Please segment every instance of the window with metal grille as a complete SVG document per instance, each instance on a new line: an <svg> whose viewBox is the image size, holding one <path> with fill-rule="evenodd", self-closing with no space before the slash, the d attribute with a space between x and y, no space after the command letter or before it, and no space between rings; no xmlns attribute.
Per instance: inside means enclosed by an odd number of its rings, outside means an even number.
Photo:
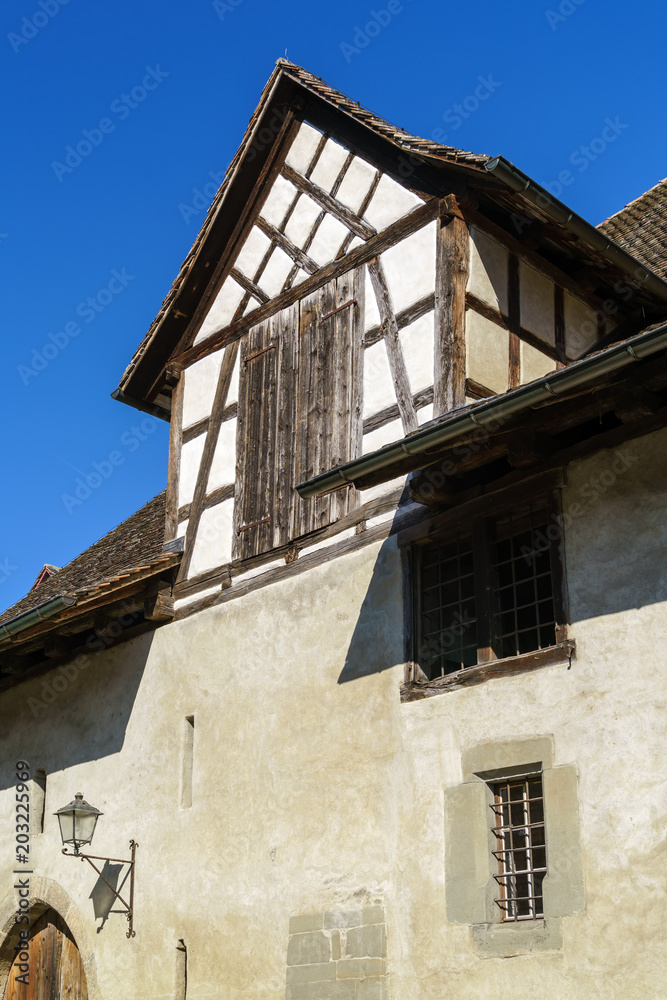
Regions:
<svg viewBox="0 0 667 1000"><path fill-rule="evenodd" d="M523 779L499 781L492 785L494 800L491 806L494 816L492 831L498 847L492 852L497 860L498 871L494 876L499 887L499 894L495 901L502 913L502 921L530 920L543 916L543 901L542 884L547 871L546 856L543 787L540 775Z"/></svg>
<svg viewBox="0 0 667 1000"><path fill-rule="evenodd" d="M559 642L564 621L563 579L558 532L553 531L553 502L549 500L530 503L501 517L476 519L468 528L442 540L416 546L416 641L415 659L430 680L479 664L545 649Z"/></svg>

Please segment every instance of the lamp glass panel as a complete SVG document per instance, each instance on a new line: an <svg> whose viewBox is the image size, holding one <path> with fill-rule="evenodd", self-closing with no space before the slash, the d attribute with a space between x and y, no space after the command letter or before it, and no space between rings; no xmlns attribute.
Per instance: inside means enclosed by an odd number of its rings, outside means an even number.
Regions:
<svg viewBox="0 0 667 1000"><path fill-rule="evenodd" d="M60 826L61 835L63 843L68 843L74 841L74 813L73 812L61 813L58 814L58 819Z"/></svg>
<svg viewBox="0 0 667 1000"><path fill-rule="evenodd" d="M84 813L78 812L76 815L75 829L76 833L76 841L80 843L88 843L92 838L94 832L97 819L97 814L91 813Z"/></svg>

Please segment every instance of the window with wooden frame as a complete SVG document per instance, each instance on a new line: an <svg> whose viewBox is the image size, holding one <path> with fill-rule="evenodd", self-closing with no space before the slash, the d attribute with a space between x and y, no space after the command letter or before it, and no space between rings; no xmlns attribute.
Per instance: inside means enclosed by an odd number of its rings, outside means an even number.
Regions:
<svg viewBox="0 0 667 1000"><path fill-rule="evenodd" d="M498 867L493 877L498 885L498 894L494 900L501 913L503 922L536 919L544 915L542 884L547 873L545 829L544 800L541 774L491 782L493 819L491 829L497 847L492 851Z"/></svg>
<svg viewBox="0 0 667 1000"><path fill-rule="evenodd" d="M470 519L460 518L456 525L430 531L427 540L416 540L412 552L413 600L413 662L423 678L432 680L501 660L508 660L553 649L566 639L564 572L559 525L557 494L550 494L511 507L501 514L473 513Z"/></svg>

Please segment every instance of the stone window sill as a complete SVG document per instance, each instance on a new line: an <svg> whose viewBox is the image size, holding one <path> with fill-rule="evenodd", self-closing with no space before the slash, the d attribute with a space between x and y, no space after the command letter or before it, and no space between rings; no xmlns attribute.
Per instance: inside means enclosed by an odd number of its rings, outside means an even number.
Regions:
<svg viewBox="0 0 667 1000"><path fill-rule="evenodd" d="M560 918L548 918L531 921L522 921L515 924L510 922L472 925L471 932L473 947L476 954L483 958L513 957L539 951L556 951L562 949L562 922Z"/></svg>
<svg viewBox="0 0 667 1000"><path fill-rule="evenodd" d="M529 653L468 667L446 676L430 680L406 682L401 687L401 701L406 702L419 700L439 694L480 683L490 678L508 676L571 660L576 656L576 644L574 640L568 639L544 649Z"/></svg>

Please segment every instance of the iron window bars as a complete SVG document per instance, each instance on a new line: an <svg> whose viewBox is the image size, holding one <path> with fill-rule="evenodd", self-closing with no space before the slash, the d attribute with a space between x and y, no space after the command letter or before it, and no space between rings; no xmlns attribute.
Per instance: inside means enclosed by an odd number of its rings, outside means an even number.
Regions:
<svg viewBox="0 0 667 1000"><path fill-rule="evenodd" d="M492 852L498 863L498 872L494 877L499 886L500 896L494 900L502 912L502 921L513 921L535 919L543 916L543 901L542 884L547 871L546 856L543 791L541 776L532 776L525 779L500 781L492 784L494 823L491 828L498 848Z"/></svg>
<svg viewBox="0 0 667 1000"><path fill-rule="evenodd" d="M430 680L478 664L544 649L558 642L560 626L564 623L563 574L559 549L560 531L554 531L555 497L529 503L498 518L481 518L474 521L467 530L445 540L416 546L417 645L415 659Z"/></svg>

